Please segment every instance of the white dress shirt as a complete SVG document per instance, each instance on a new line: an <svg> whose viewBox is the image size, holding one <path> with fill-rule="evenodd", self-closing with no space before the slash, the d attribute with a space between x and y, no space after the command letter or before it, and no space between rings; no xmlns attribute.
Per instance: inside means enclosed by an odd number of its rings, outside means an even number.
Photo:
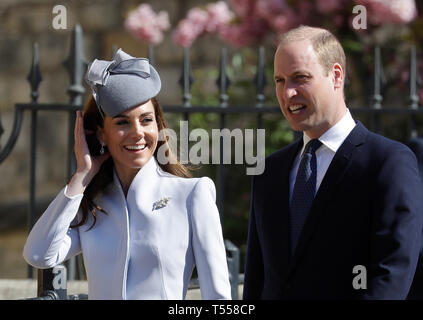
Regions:
<svg viewBox="0 0 423 320"><path fill-rule="evenodd" d="M215 188L212 180L206 177L189 179L177 177L161 170L153 156L139 171L132 182L125 197L115 172L113 181L93 200L108 213L97 213L97 222L91 230L87 230L93 221L90 213L87 223L78 228L68 228L72 222L80 213L80 205L83 194L70 197L66 194L67 186L60 192L34 226L29 235L23 253L25 260L36 268L52 268L82 251L88 281L89 299L184 299L192 272L196 265L203 299L231 299L231 293L226 256L219 215L215 202Z"/></svg>
<svg viewBox="0 0 423 320"><path fill-rule="evenodd" d="M348 109L347 110L346 114L333 126L317 139L323 144L316 150L316 163L317 169L315 194L317 192L329 166L335 154L344 141L356 125ZM294 160L290 175L290 200L291 200L297 173L302 156L306 145L312 139L305 133L303 133L303 146L299 153Z"/></svg>

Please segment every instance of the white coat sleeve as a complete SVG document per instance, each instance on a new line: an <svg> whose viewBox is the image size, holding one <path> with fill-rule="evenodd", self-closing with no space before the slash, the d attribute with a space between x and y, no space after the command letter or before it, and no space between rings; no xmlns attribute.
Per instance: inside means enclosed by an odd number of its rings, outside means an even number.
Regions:
<svg viewBox="0 0 423 320"><path fill-rule="evenodd" d="M79 254L81 251L78 228L69 228L77 214L83 195L83 194L70 197L66 195L67 186L59 192L59 193L33 227L26 241L23 252L23 256L27 263L37 268L42 269L51 268L75 255Z"/></svg>
<svg viewBox="0 0 423 320"><path fill-rule="evenodd" d="M199 180L193 190L191 206L191 216L193 228L193 247L202 298L208 300L227 299L231 299L231 290L226 255L219 214L218 210L215 203L216 193L214 184L211 179L204 177Z"/></svg>

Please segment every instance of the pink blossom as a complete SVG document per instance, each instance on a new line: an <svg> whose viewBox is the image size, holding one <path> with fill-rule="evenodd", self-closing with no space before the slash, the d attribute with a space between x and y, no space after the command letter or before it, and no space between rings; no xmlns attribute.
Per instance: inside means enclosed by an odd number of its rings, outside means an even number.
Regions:
<svg viewBox="0 0 423 320"><path fill-rule="evenodd" d="M316 3L316 7L319 12L323 14L328 14L341 8L342 8L343 4L342 1L338 0L317 0Z"/></svg>
<svg viewBox="0 0 423 320"><path fill-rule="evenodd" d="M223 1L219 1L215 3L209 4L206 8L208 15L208 21L205 28L207 32L216 32L221 26L229 23L235 16L233 12L227 6L226 2Z"/></svg>
<svg viewBox="0 0 423 320"><path fill-rule="evenodd" d="M250 17L254 7L255 7L255 2L256 0L229 0L230 6L231 6L239 18L243 20L243 19L247 19Z"/></svg>
<svg viewBox="0 0 423 320"><path fill-rule="evenodd" d="M245 26L238 24L232 24L234 25L229 25L223 26L220 30L219 34L220 38L226 42L231 44L236 47L243 47L249 45L249 44L254 41L249 37L249 35L245 33Z"/></svg>
<svg viewBox="0 0 423 320"><path fill-rule="evenodd" d="M271 20L271 25L273 29L276 34L281 34L287 31L293 27L296 23L295 18L295 13L293 9L287 8L281 14L274 16Z"/></svg>
<svg viewBox="0 0 423 320"><path fill-rule="evenodd" d="M240 47L250 45L262 41L265 36L273 29L279 32L285 31L292 27L293 18L286 14L288 7L284 0L230 0L229 3L237 15L237 19L236 23L230 24L224 24L219 33L222 40L236 47ZM292 9L289 13L296 16Z"/></svg>
<svg viewBox="0 0 423 320"><path fill-rule="evenodd" d="M270 20L274 18L274 16L278 15L280 14L282 10L286 8L286 5L284 0L256 0L254 11L255 15L264 19L268 19Z"/></svg>
<svg viewBox="0 0 423 320"><path fill-rule="evenodd" d="M218 32L225 25L229 24L235 15L229 9L227 5L223 0L218 2L207 5L206 9L194 8L190 9L186 18L179 23L176 30L173 35L173 39L176 44L183 47L191 46L194 40L201 35L205 33L213 33Z"/></svg>
<svg viewBox="0 0 423 320"><path fill-rule="evenodd" d="M178 45L182 47L190 47L195 39L199 36L202 31L198 26L194 25L191 20L187 19L185 19L180 21L175 32L173 34L173 41Z"/></svg>
<svg viewBox="0 0 423 320"><path fill-rule="evenodd" d="M269 25L263 20L253 16L249 19L247 19L238 24L232 24L223 26L219 32L219 36L226 42L236 47L240 47L250 45L260 41L266 34L269 30Z"/></svg>
<svg viewBox="0 0 423 320"><path fill-rule="evenodd" d="M300 1L297 5L296 20L297 18L298 24L303 23L307 24L310 19L309 17L312 10L312 3L308 1Z"/></svg>
<svg viewBox="0 0 423 320"><path fill-rule="evenodd" d="M193 8L188 11L187 18L189 20L195 25L197 29L204 29L208 21L208 14L205 10L198 8Z"/></svg>
<svg viewBox="0 0 423 320"><path fill-rule="evenodd" d="M339 14L337 14L334 18L334 25L339 28L340 28L344 25L345 21L345 19L343 15Z"/></svg>
<svg viewBox="0 0 423 320"><path fill-rule="evenodd" d="M163 32L169 29L170 25L167 12L162 11L157 14L153 11L150 5L146 4L142 4L130 13L125 21L125 27L135 38L146 41L150 44L156 44L160 43L163 39Z"/></svg>
<svg viewBox="0 0 423 320"><path fill-rule="evenodd" d="M417 11L416 7L415 0L355 0L356 3L363 5L366 7L369 20L371 23L376 25L386 23L408 23L414 20L417 15Z"/></svg>
<svg viewBox="0 0 423 320"><path fill-rule="evenodd" d="M156 24L158 28L164 31L169 29L171 25L170 24L169 20L168 13L164 11L160 11L156 16Z"/></svg>
<svg viewBox="0 0 423 320"><path fill-rule="evenodd" d="M182 47L188 47L192 45L193 41L205 31L205 28L208 21L208 14L205 10L198 8L193 8L188 11L187 18L180 21L173 35L173 39L176 44Z"/></svg>
<svg viewBox="0 0 423 320"><path fill-rule="evenodd" d="M277 33L282 33L288 30L290 26L288 17L284 14L282 14L273 18L272 23L272 25L274 29Z"/></svg>

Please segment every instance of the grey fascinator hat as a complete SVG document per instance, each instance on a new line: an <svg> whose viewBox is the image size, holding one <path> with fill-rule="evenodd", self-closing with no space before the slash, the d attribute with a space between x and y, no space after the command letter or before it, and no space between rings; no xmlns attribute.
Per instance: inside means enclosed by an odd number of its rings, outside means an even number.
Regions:
<svg viewBox="0 0 423 320"><path fill-rule="evenodd" d="M139 105L158 95L161 88L161 81L158 73L150 63L148 59L132 57L121 49L119 49L110 61L95 59L88 68L86 76L86 80L92 89L93 95L99 109L107 115L113 117L131 108Z"/></svg>

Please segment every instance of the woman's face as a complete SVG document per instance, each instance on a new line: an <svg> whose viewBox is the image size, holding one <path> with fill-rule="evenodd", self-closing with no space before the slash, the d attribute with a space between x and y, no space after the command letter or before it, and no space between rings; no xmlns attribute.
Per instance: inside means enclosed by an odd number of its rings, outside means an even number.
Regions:
<svg viewBox="0 0 423 320"><path fill-rule="evenodd" d="M154 105L150 99L149 101L122 113L114 117L105 116L103 129L99 128L99 138L107 147L110 154L114 161L117 172L136 170L135 173L148 162L154 154L158 140L158 127L155 115Z"/></svg>

